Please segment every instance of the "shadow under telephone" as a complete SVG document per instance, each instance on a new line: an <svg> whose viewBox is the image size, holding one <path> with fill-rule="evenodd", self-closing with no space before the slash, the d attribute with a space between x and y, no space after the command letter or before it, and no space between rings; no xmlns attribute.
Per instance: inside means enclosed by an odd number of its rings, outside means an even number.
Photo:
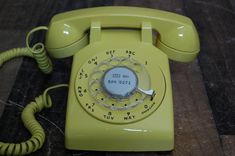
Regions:
<svg viewBox="0 0 235 156"><path fill-rule="evenodd" d="M22 56L27 56L35 58L39 67L44 73L48 74L52 72L52 63L47 55L46 50L51 57L58 58L62 58L73 56L73 60L69 85L62 84L48 88L42 95L38 97L25 108L22 113L22 119L26 128L31 132L32 136L29 140L18 144L0 142L0 154L9 155L22 155L31 153L41 148L45 139L45 134L43 129L35 119L34 114L41 111L45 107L51 107L52 103L47 91L59 87L69 87L66 117L65 134L65 145L67 149L78 150L119 151L168 151L174 149L174 135L172 91L168 58L177 61L185 62L192 61L198 54L200 45L197 32L192 22L189 18L179 15L163 11L143 8L129 7L98 7L96 8L82 9L59 14L53 17L48 27L42 26L36 28L29 32L26 41L27 48L19 48L10 50L0 54L0 66L6 61L15 57ZM47 30L45 48L43 43L38 43L31 47L28 42L33 33L42 30ZM153 39L153 29L158 33L156 43Z"/></svg>

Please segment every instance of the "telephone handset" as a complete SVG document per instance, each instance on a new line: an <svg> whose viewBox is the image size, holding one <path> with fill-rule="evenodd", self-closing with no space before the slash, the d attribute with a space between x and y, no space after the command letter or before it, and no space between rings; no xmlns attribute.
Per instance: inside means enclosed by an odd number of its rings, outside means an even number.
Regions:
<svg viewBox="0 0 235 156"><path fill-rule="evenodd" d="M52 56L59 58L73 55L76 51L78 45L82 44L81 47L86 45L87 41L86 34L91 26L91 22L99 22L102 28L135 28L140 29L142 24L146 22L150 24L144 28L147 29L155 29L158 33L157 47L162 50L167 54L169 58L178 61L186 62L192 60L196 57L199 50L199 41L197 32L192 22L189 18L169 12L152 9L132 7L100 7L96 8L83 9L60 14L56 15L51 21L49 28L50 30L47 35L47 48Z"/></svg>
<svg viewBox="0 0 235 156"><path fill-rule="evenodd" d="M132 7L99 7L73 11L56 15L52 19L48 28L44 27L40 27L35 29L30 32L27 38L34 32L42 29L47 30L45 46L50 56L57 58L61 58L73 56L66 115L65 138L65 145L67 149L78 150L119 151L165 151L174 149L174 133L172 92L168 58L178 61L185 62L192 61L197 55L199 51L199 41L197 32L192 22L189 18L171 13L152 9ZM46 56L43 43L35 44L31 49L27 41L28 50L18 50L24 55L34 57L38 63L41 70L45 73L50 73L52 69L50 59ZM46 90L40 98L40 109L51 106L51 101L47 92L55 86ZM38 146L31 151L40 148L44 140L44 134L41 129L35 132L31 131L33 136L39 137L40 144L35 143L31 146ZM16 145L0 143L0 152L16 152ZM24 111L22 116L26 123L31 123L27 114L30 113ZM153 30L158 31L156 45L153 39ZM6 60L6 56L0 57L0 65L3 57L2 62ZM25 147L25 143L18 146ZM28 51L33 52L28 55ZM26 145L30 144L30 140Z"/></svg>

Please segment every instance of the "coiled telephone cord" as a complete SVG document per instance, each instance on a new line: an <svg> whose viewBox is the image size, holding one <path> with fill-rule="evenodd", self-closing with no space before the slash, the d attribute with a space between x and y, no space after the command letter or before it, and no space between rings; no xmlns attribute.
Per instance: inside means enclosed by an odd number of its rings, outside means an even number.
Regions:
<svg viewBox="0 0 235 156"><path fill-rule="evenodd" d="M32 135L32 137L26 141L19 143L10 143L0 142L0 155L24 155L32 153L41 148L45 140L45 133L43 129L39 123L36 120L34 116L35 113L40 112L43 108L47 108L51 107L52 104L50 96L49 97L48 92L49 90L61 87L66 87L69 85L65 84L62 84L50 87L44 91L44 93L38 97L36 97L34 101L28 104L24 109L22 113L21 118L24 124L24 125L29 131ZM52 64L50 58L47 56L45 48L43 43L37 43L32 47L29 46L29 42L31 34L37 31L42 30L47 30L48 28L44 26L40 26L40 27L35 28L28 33L26 40L26 46L28 47L20 48L16 48L8 50L4 52L0 53L0 67L6 62L14 58L23 56L27 56L35 59L38 65L42 72L48 74L52 72L53 68L52 69Z"/></svg>
<svg viewBox="0 0 235 156"><path fill-rule="evenodd" d="M14 58L23 56L27 56L35 59L38 65L38 66L43 73L47 74L51 73L53 69L51 61L49 57L47 56L45 48L43 43L37 43L32 47L29 46L29 41L32 34L37 31L43 30L47 30L48 28L44 26L40 26L33 29L27 34L26 41L26 46L28 47L20 48L14 48L0 53L0 67L6 62Z"/></svg>
<svg viewBox="0 0 235 156"><path fill-rule="evenodd" d="M24 56L33 57L33 54L30 52L29 52L28 48L15 48L8 50L4 52L0 53L0 68L3 64L3 63L7 62L7 61L17 57Z"/></svg>
<svg viewBox="0 0 235 156"><path fill-rule="evenodd" d="M62 87L66 87L69 85L65 84L59 84L61 85L56 85L48 88L45 90L43 94L38 97L35 98L35 101L29 103L24 109L22 113L21 118L24 124L24 125L29 131L32 135L32 137L26 141L19 143L8 143L0 142L0 155L24 155L32 153L41 148L45 140L45 133L43 129L36 119L35 120L34 114L41 111L44 108L49 108L52 106L52 102L50 97L47 92L53 89Z"/></svg>

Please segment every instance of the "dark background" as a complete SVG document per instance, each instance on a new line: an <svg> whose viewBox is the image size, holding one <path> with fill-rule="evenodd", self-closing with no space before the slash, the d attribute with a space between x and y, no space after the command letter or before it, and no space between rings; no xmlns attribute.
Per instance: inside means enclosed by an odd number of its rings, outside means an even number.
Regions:
<svg viewBox="0 0 235 156"><path fill-rule="evenodd" d="M122 0L113 0L61 1L33 0L29 1L23 0L19 1L13 0L12 1L2 0L0 3L0 31L1 51L11 48L20 46L24 46L24 39L27 32L34 27L40 25L48 25L49 21L55 14L75 9L99 6L122 5L146 7L169 11L181 14L190 17L195 24L199 34L201 46L201 51L196 61L187 64L175 62L170 62L173 85L175 114L175 128L176 144L174 152L161 153L113 153L101 152L69 151L64 149L64 127L67 91L62 89L53 92L53 101L54 105L52 109L43 111L37 118L46 129L47 139L42 149L32 155L125 155L231 155L235 154L233 147L235 143L235 56L234 52L235 48L235 2L231 0L210 0L206 1L190 0L145 0L141 1L135 0L126 1ZM19 61L10 63L15 64L9 73L6 66L2 70L7 80L11 73L15 78L6 100L4 112L0 120L0 140L5 141L21 141L30 136L21 121L20 116L23 107L37 96L42 93L45 88L54 84L64 83L68 83L70 74L71 58L59 60L53 60L55 68L53 74L49 75L45 75L41 73L32 59L24 58L22 63ZM34 40L41 40L43 36L37 35Z"/></svg>

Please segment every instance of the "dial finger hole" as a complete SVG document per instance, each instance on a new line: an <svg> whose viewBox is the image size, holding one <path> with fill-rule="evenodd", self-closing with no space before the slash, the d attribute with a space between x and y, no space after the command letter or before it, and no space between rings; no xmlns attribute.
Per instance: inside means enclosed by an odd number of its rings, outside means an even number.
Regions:
<svg viewBox="0 0 235 156"><path fill-rule="evenodd" d="M130 101L128 100L125 100L118 102L118 106L121 108L128 107L130 105Z"/></svg>
<svg viewBox="0 0 235 156"><path fill-rule="evenodd" d="M104 94L100 93L99 92L96 96L96 99L100 102L104 103L106 100L106 98Z"/></svg>
<svg viewBox="0 0 235 156"><path fill-rule="evenodd" d="M112 59L110 62L111 67L112 66L116 66L119 65L119 60L115 59Z"/></svg>
<svg viewBox="0 0 235 156"><path fill-rule="evenodd" d="M99 82L97 81L92 81L94 82L90 84L90 87L91 91L95 92L99 92L100 91L100 87L101 87Z"/></svg>
<svg viewBox="0 0 235 156"><path fill-rule="evenodd" d="M138 73L142 71L142 68L141 64L137 63L133 63L131 66L131 67L134 71Z"/></svg>
<svg viewBox="0 0 235 156"><path fill-rule="evenodd" d="M140 102L142 99L142 94L138 92L136 92L130 99L131 103Z"/></svg>
<svg viewBox="0 0 235 156"><path fill-rule="evenodd" d="M100 80L102 77L103 73L101 72L94 72L90 77L92 78L90 79L96 80Z"/></svg>
<svg viewBox="0 0 235 156"><path fill-rule="evenodd" d="M116 100L109 98L107 98L106 103L108 105L112 107L116 106L117 102Z"/></svg>
<svg viewBox="0 0 235 156"><path fill-rule="evenodd" d="M121 64L121 65L129 67L133 64L128 60L126 59L122 61Z"/></svg>
<svg viewBox="0 0 235 156"><path fill-rule="evenodd" d="M102 64L99 66L99 70L104 71L108 69L109 67L109 65L107 64Z"/></svg>

